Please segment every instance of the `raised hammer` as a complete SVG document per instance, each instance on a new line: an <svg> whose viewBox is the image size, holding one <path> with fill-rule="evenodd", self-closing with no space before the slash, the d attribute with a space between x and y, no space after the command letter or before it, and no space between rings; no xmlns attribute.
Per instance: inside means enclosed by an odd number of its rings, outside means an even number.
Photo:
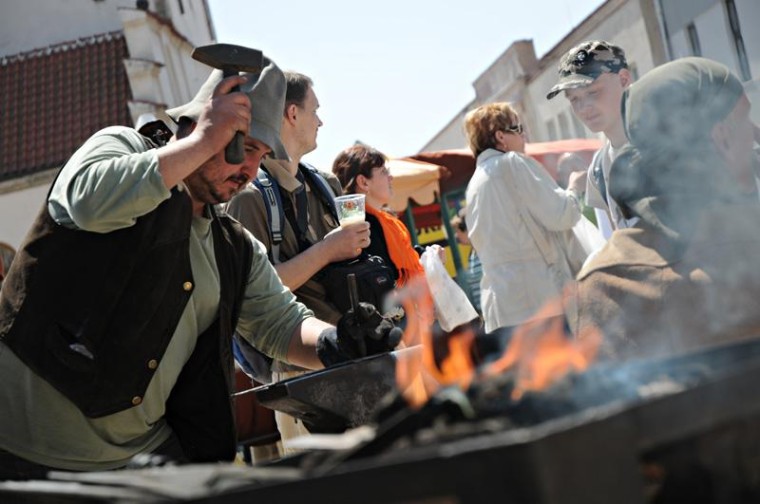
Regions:
<svg viewBox="0 0 760 504"><path fill-rule="evenodd" d="M259 50L236 45L220 43L195 48L191 54L192 58L214 68L222 69L224 78L237 75L241 72L259 73L262 69L263 63L263 53ZM230 164L239 164L243 162L245 153L243 132L238 131L225 149L225 161ZM236 86L229 92L236 92L240 90L240 86Z"/></svg>

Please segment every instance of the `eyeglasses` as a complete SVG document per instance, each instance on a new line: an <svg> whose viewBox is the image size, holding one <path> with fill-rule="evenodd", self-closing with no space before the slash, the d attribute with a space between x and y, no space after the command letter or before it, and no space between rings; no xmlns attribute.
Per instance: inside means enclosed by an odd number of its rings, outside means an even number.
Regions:
<svg viewBox="0 0 760 504"><path fill-rule="evenodd" d="M519 135L523 133L524 131L523 125L519 122L518 124L510 126L504 129L505 132L514 133Z"/></svg>
<svg viewBox="0 0 760 504"><path fill-rule="evenodd" d="M373 168L378 170L377 174L378 173L386 176L390 175L390 171L388 167L386 166L381 166Z"/></svg>

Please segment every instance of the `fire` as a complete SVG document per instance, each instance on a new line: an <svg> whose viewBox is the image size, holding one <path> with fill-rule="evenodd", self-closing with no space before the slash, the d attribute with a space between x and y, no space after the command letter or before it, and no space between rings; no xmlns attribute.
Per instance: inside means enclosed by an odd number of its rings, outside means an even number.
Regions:
<svg viewBox="0 0 760 504"><path fill-rule="evenodd" d="M465 389L472 375L473 366L467 351L468 340L474 339L474 334L469 338L449 338L450 347L446 359L442 360L440 368L437 362L432 330L434 319L433 301L423 275L408 282L406 286L399 291L399 298L406 313L407 324L402 341L405 347L418 345L422 346L422 356L413 356L399 359L396 368L396 379L400 389L408 403L413 407L420 407L443 386L456 382Z"/></svg>
<svg viewBox="0 0 760 504"><path fill-rule="evenodd" d="M515 383L512 394L513 399L518 400L526 391L542 391L571 372L581 372L587 369L595 360L601 340L600 334L596 332L586 335L581 339L573 339L566 334L563 317L559 315L527 322L516 329L504 355L485 369L483 375L487 377L510 371L515 372Z"/></svg>
<svg viewBox="0 0 760 504"><path fill-rule="evenodd" d="M407 359L398 363L396 372L398 384L409 404L414 407L419 407L441 388L454 385L466 390L474 379L485 379L507 372L513 373L515 377L512 399L517 400L526 392L543 390L570 373L584 371L594 362L601 342L601 335L597 330L577 339L568 336L562 316L555 316L562 301L558 300L549 303L530 321L515 329L509 344L503 355L496 360L479 368L473 358L476 335L472 327L465 327L444 336L441 341L432 341L433 307L430 294L421 283L408 285L403 294L408 323L404 335L405 346L422 345L422 358Z"/></svg>

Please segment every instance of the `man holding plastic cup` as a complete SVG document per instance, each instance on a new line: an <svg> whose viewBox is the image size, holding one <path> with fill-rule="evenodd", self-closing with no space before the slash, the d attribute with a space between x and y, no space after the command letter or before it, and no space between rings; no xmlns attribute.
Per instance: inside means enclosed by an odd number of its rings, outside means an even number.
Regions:
<svg viewBox="0 0 760 504"><path fill-rule="evenodd" d="M289 160L266 159L261 167L276 183L280 194L285 218L282 224L282 240L275 257L270 257L284 285L291 289L298 299L314 312L317 318L335 324L343 314L327 300L325 289L314 276L329 264L355 258L370 244L369 223L362 222L349 226L341 226L332 208L332 201L325 201L324 189L329 185L330 197L342 194L340 184L333 174L312 168L301 158L316 149L318 129L323 125L318 113L319 103L310 78L297 72L285 72L287 88L281 128L281 139L290 156ZM252 184L230 201L227 208L228 213L241 222L261 242L272 256L275 250L271 226L268 220L267 200L259 189Z"/></svg>

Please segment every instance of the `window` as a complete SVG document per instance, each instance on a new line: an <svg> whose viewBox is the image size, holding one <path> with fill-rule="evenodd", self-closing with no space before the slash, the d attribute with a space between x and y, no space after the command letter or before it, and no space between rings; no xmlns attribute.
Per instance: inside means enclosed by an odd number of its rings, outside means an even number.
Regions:
<svg viewBox="0 0 760 504"><path fill-rule="evenodd" d="M737 54L741 76L744 81L748 81L752 79L747 56L746 50L741 32L737 10L734 0L725 0L726 9L735 47Z"/></svg>
<svg viewBox="0 0 760 504"><path fill-rule="evenodd" d="M698 33L696 27L693 22L688 24L686 28L687 36L688 41L692 56L702 56L702 53Z"/></svg>
<svg viewBox="0 0 760 504"><path fill-rule="evenodd" d="M165 0L156 0L155 5L156 12L157 14L165 19L169 19L169 11Z"/></svg>

